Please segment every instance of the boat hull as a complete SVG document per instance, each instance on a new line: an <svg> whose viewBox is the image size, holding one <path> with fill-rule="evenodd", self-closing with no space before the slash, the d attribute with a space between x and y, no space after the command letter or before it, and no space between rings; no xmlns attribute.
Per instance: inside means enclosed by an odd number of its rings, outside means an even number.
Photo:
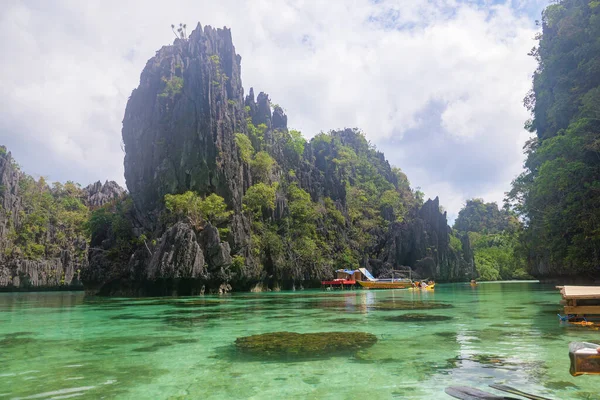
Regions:
<svg viewBox="0 0 600 400"><path fill-rule="evenodd" d="M408 281L397 281L393 282L377 281L357 281L361 286L368 289L404 289L412 287L412 282Z"/></svg>
<svg viewBox="0 0 600 400"><path fill-rule="evenodd" d="M321 284L324 285L336 286L343 285L349 285L351 286L356 284L356 280L337 279L333 279L335 280L325 281L321 281Z"/></svg>

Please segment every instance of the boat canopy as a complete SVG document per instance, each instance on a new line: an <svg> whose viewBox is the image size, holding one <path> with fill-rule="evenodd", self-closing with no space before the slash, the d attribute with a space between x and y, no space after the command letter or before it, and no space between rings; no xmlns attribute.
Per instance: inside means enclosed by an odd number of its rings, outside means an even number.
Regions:
<svg viewBox="0 0 600 400"><path fill-rule="evenodd" d="M342 272L347 274L350 275L354 274L355 270L354 270L339 269L335 271L338 272Z"/></svg>
<svg viewBox="0 0 600 400"><path fill-rule="evenodd" d="M373 277L371 273L365 268L359 268L359 271L370 281L376 281L377 279Z"/></svg>

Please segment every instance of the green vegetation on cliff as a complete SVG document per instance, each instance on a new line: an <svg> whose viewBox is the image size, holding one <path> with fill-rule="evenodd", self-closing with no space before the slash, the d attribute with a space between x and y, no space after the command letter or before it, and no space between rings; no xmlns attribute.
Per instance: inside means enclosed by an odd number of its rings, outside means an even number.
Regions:
<svg viewBox="0 0 600 400"><path fill-rule="evenodd" d="M114 182L97 182L84 188L73 182L48 184L45 178L35 179L20 170L9 151L5 147L0 145L0 288L26 290L81 286L80 273L87 266L90 237L96 233L89 230L90 211L122 196L125 191Z"/></svg>
<svg viewBox="0 0 600 400"><path fill-rule="evenodd" d="M261 148L272 149L277 146L291 149L295 154L302 155L299 167L304 163L315 163L320 175L331 182L330 193L324 187L325 195L314 198L301 186L295 170L273 175L271 171L283 169L265 150L258 151L249 162L253 176L258 182L249 188L243 197L245 208L252 221L251 253L265 266L265 273L276 280L290 280L317 279L329 276L335 268L356 268L364 255L375 256L378 250L379 241L388 229L391 223L403 221L409 209L419 204L404 174L398 169L392 170L379 152L368 143L363 133L357 130L333 131L327 134L321 133L306 144L299 131L279 132L273 134L277 141L270 144L258 140L254 126L249 122L248 141L238 137L236 141L240 147L241 156L244 161L250 159L246 156ZM246 145L250 142L260 143L260 147L249 150ZM282 209L276 212L277 205Z"/></svg>
<svg viewBox="0 0 600 400"><path fill-rule="evenodd" d="M584 275L600 277L600 121L600 14L599 2L586 0L565 0L547 7L543 14L542 24L543 30L537 47L531 53L539 62L538 68L534 75L532 91L524 100L533 117L525 126L537 135L526 144L525 172L515 179L508 199L528 224L521 240L526 244L530 272L537 276Z"/></svg>
<svg viewBox="0 0 600 400"><path fill-rule="evenodd" d="M91 212L88 222L86 226L91 237L90 247L104 247L108 248L108 258L121 261L126 262L138 243L134 234L131 219L133 203L130 197L123 198L109 203Z"/></svg>
<svg viewBox="0 0 600 400"><path fill-rule="evenodd" d="M356 267L363 256L376 253L378 242L391 223L403 221L409 209L420 205L405 176L399 169L392 170L381 154L367 140L360 130L333 131L327 134L321 133L307 143L299 131L283 129L269 131L265 124L253 125L251 117L247 117L247 137L236 133L236 140L242 160L249 165L256 183L247 190L243 202L252 222L252 253L265 266L267 275L279 279L301 280L305 277L319 278L329 276L334 268ZM313 197L301 187L296 170L280 171L290 166L302 169L304 165L314 165L330 187L321 189L325 195ZM285 158L280 165L269 153L276 154L279 147L300 158L295 161ZM276 198L282 209L275 213ZM274 175L273 171L284 172Z"/></svg>
<svg viewBox="0 0 600 400"><path fill-rule="evenodd" d="M522 230L522 225L511 211L504 209L499 209L496 203L486 203L481 199L472 199L467 201L465 206L460 211L454 225L454 229L462 233L467 233L473 250L476 268L480 279L485 281L494 280L523 279L530 278L525 271L526 263L522 248L519 243L519 235Z"/></svg>
<svg viewBox="0 0 600 400"><path fill-rule="evenodd" d="M83 202L85 195L80 186L72 182L64 184L56 183L50 188L43 177L37 180L27 175L22 175L19 184L19 193L21 200L21 208L18 212L18 225L10 224L8 237L9 241L5 243L4 252L8 258L38 259L60 257L62 250L71 250L78 259L85 259L87 255L87 242L89 238L85 229L89 211Z"/></svg>
<svg viewBox="0 0 600 400"><path fill-rule="evenodd" d="M171 77L173 78L167 79L163 77L162 79L165 84L163 91L159 95L159 97L171 97L182 92L183 86L183 78L176 76Z"/></svg>
<svg viewBox="0 0 600 400"><path fill-rule="evenodd" d="M515 215L505 209L500 209L496 203L485 203L483 199L469 199L460 211L454 225L454 229L464 232L476 232L486 234L493 234L502 232L506 230L514 231L521 225Z"/></svg>
<svg viewBox="0 0 600 400"><path fill-rule="evenodd" d="M175 195L169 194L165 195L165 203L167 210L171 212L177 220L187 220L197 231L201 230L206 222L216 225L226 222L233 212L227 210L227 206L223 198L213 193L204 199L192 191L188 191L183 194Z"/></svg>

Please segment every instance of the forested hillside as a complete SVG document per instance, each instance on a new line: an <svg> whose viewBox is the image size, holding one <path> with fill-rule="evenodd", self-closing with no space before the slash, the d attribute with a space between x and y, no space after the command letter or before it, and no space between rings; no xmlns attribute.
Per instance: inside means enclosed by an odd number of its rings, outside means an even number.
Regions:
<svg viewBox="0 0 600 400"><path fill-rule="evenodd" d="M531 277L526 274L526 260L523 247L520 243L519 238L523 230L523 225L513 213L505 208L499 209L497 203L486 203L481 199L472 199L467 201L465 206L459 213L453 228L461 234L468 234L473 250L478 279L487 281L492 280L526 279Z"/></svg>
<svg viewBox="0 0 600 400"><path fill-rule="evenodd" d="M87 264L89 232L87 226L90 208L103 205L125 193L115 182L99 183L83 188L73 182L48 184L43 177L36 179L22 172L19 166L5 146L0 146L0 288L17 289L56 288L80 285L79 272Z"/></svg>
<svg viewBox="0 0 600 400"><path fill-rule="evenodd" d="M522 240L526 245L529 272L537 277L550 278L562 276L600 278L600 26L600 2L586 0L565 0L547 7L543 14L539 45L530 51L539 63L533 78L533 89L524 100L533 117L525 126L537 136L526 144L525 172L514 181L508 199L527 224Z"/></svg>

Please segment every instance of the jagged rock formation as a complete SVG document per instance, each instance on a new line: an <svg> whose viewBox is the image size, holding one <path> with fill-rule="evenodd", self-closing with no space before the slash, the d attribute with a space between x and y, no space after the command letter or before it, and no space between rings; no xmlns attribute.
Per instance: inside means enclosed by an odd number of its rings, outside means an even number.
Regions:
<svg viewBox="0 0 600 400"><path fill-rule="evenodd" d="M422 278L433 277L441 281L460 281L469 279L475 275L473 255L470 246L468 235L460 237L464 251L460 253L452 252L449 245L449 237L451 230L447 223L446 213L439 212L439 200L437 196L435 199L426 201L419 211L417 217L409 222L397 223L392 226L388 235L382 260L390 270L393 265L412 266L416 275ZM375 273L380 269L385 270L380 264L375 263L374 268Z"/></svg>
<svg viewBox="0 0 600 400"><path fill-rule="evenodd" d="M128 102L123 123L123 140L125 144L125 175L129 191L146 228L154 229L158 209L162 208L164 194L193 190L203 195L217 193L226 199L237 215L241 212L241 199L244 188L236 184L243 181L243 170L241 161L236 157L237 151L233 134L244 130L243 92L240 75L240 56L236 55L229 29L216 30L207 26L204 30L198 25L187 40L177 39L173 45L163 47L147 64L141 76L140 86L134 90ZM165 89L182 81L181 88L170 92ZM234 225L240 225L242 221L236 221ZM235 240L241 240L238 234Z"/></svg>
<svg viewBox="0 0 600 400"><path fill-rule="evenodd" d="M205 261L202 249L198 243L196 235L192 228L186 224L180 222L168 230L165 235L159 246L153 254L148 266L147 273L147 277L150 281L162 277L169 277L175 279L207 279L207 274Z"/></svg>
<svg viewBox="0 0 600 400"><path fill-rule="evenodd" d="M99 182L81 191L73 183L68 187L73 193L66 191L59 193L62 189L58 187L51 189L43 181L37 182L19 170L11 155L4 146L0 146L0 290L82 289L82 285L79 276L81 270L87 266L87 256L88 246L87 239L77 232L71 231L74 226L64 223L62 211L75 211L75 209L45 209L40 213L40 207L56 207L54 203L48 205L46 201L42 206L28 189L35 185L38 192L50 194L57 202L68 197L76 202L69 203L69 207L83 207L76 210L83 216L88 212L83 204L94 206L100 205L123 194L123 189L113 182L108 182L103 185ZM55 212L54 219L36 219L32 222L28 219L34 212L44 216L50 212ZM31 230L32 226L35 230L35 235ZM83 230L83 225L76 230ZM74 224L84 224L81 221Z"/></svg>
<svg viewBox="0 0 600 400"><path fill-rule="evenodd" d="M99 180L96 183L88 185L83 191L85 195L84 204L90 208L97 208L121 198L125 195L126 191L113 181L106 181L103 185Z"/></svg>
<svg viewBox="0 0 600 400"><path fill-rule="evenodd" d="M176 39L172 45L161 48L145 66L138 88L133 91L126 108L122 133L125 146L125 175L130 195L127 205L111 209L118 216L92 234L89 267L82 274L85 286L93 294L186 294L228 291L232 288L245 290L259 286L292 288L299 287L332 275L336 267L346 263L359 263L381 272L402 265L414 267L433 278L456 280L469 278L474 264L466 240L463 252L451 250L446 215L439 213L439 199L420 205L406 179L402 182L381 153L374 150L359 132L349 129L322 136L306 143L287 129L287 117L280 107L271 105L268 95L261 92L255 97L253 88L245 99L240 76L241 57L235 53L229 30L198 26L187 39ZM165 210L165 194L179 194L190 190L204 197L214 193L222 197L232 215L227 223L215 226L207 223L201 230L183 221L171 221L173 215ZM257 184L274 192L273 204L254 212L243 207L245 194ZM368 223L361 224L362 207L368 211ZM386 194L390 204L379 204L379 196ZM356 202L364 198L370 202L366 208ZM115 227L124 225L128 225L127 231L119 233ZM138 242L133 248L121 244Z"/></svg>
<svg viewBox="0 0 600 400"><path fill-rule="evenodd" d="M18 194L19 184L22 174L15 166L11 153L7 151L6 146L0 146L0 238L0 254L4 253L6 243L8 238L10 226L14 226L18 225L19 215L22 208L21 203L21 199Z"/></svg>
<svg viewBox="0 0 600 400"><path fill-rule="evenodd" d="M83 288L79 279L80 270L87 264L72 259L69 251L63 251L61 257L38 260L15 259L3 262L0 266L0 291L5 290L48 290L57 289L70 290Z"/></svg>
<svg viewBox="0 0 600 400"><path fill-rule="evenodd" d="M197 238L195 231L188 225L180 222L168 229L150 260L147 270L147 279L151 280L162 279L195 279L212 280L216 282L222 282L227 280L227 272L223 269L231 264L230 248L227 242L221 243L217 229L211 225L207 226Z"/></svg>

